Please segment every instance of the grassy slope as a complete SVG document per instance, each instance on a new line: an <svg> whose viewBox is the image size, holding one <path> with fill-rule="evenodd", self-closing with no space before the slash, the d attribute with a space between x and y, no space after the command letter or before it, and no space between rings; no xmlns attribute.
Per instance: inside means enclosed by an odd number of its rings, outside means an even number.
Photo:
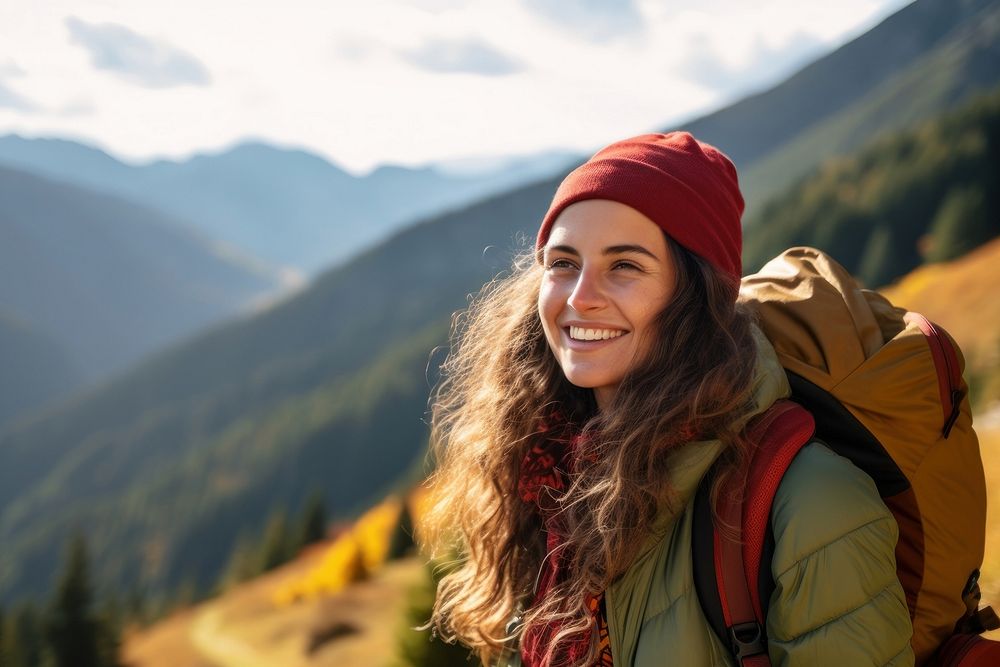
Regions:
<svg viewBox="0 0 1000 667"><path fill-rule="evenodd" d="M251 667L277 665L284 667L377 667L389 663L395 652L395 635L399 628L407 591L424 576L423 562L414 557L387 564L371 578L353 585L335 594L301 601L289 606L276 606L272 600L275 590L292 581L301 579L321 562L331 543L320 543L309 549L294 561L272 572L235 588L225 595L180 612L146 629L129 632L124 643L124 659L133 667ZM309 652L306 648L314 638L330 631L339 635Z"/></svg>
<svg viewBox="0 0 1000 667"><path fill-rule="evenodd" d="M896 283L880 291L895 303L923 314L941 326L953 336L961 347L966 359L966 376L970 381L971 400L979 412L992 411L1000 400L1000 301L997 297L997 284L1000 279L1000 239L996 239L954 262L928 265L914 271Z"/></svg>

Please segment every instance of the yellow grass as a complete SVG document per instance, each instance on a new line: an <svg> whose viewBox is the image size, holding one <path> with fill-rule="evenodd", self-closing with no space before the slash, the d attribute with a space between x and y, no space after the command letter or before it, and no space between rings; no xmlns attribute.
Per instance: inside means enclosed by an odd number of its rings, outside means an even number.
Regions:
<svg viewBox="0 0 1000 667"><path fill-rule="evenodd" d="M1000 267L1000 238L953 262L925 266L914 271L895 284L879 291L896 305L920 312L947 330L957 341L964 352L969 369L974 371L993 369L1000 365ZM999 398L987 397L987 402Z"/></svg>
<svg viewBox="0 0 1000 667"><path fill-rule="evenodd" d="M986 539L986 550L982 570L981 586L984 605L991 605L1000 613L1000 422L995 425L977 427L984 464L988 497ZM1000 641L1000 631L994 631L987 636ZM1000 421L1000 414L990 414L990 421Z"/></svg>
<svg viewBox="0 0 1000 667"><path fill-rule="evenodd" d="M286 606L300 600L313 598L338 592L367 573L375 571L385 560L391 536L400 518L402 503L397 497L389 497L360 517L352 528L346 531L328 547L320 563L300 579L293 580L275 590L273 601L277 606Z"/></svg>
<svg viewBox="0 0 1000 667"><path fill-rule="evenodd" d="M123 645L125 663L133 667L382 667L391 661L395 652L395 634L399 632L408 590L420 581L424 571L421 559L410 558L385 564L367 580L350 585L335 593L301 601L297 604L279 608L272 603L275 590L301 579L321 562L331 544L327 543L308 550L291 563L236 587L223 596L206 602L163 621L146 630L130 633ZM332 630L336 636L324 641L316 641Z"/></svg>

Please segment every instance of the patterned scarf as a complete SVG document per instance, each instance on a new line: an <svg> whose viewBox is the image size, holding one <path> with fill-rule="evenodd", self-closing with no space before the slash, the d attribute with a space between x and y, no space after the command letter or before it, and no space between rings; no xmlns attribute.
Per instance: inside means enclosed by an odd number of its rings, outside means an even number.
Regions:
<svg viewBox="0 0 1000 667"><path fill-rule="evenodd" d="M520 497L532 506L542 519L546 535L546 554L533 603L537 605L555 585L563 580L570 557L564 544L565 530L551 496L565 491L568 485L567 477L573 472L581 435L569 433L558 435L553 432L551 436L528 452L521 463L518 487ZM545 660L546 651L560 627L557 622L544 627L533 626L525 630L521 642L522 661L525 667L550 667L577 662L588 652L592 630L581 634L570 643L562 646L552 664ZM598 631L600 654L597 664L603 667L612 666L603 593L587 596L587 606L594 619L594 626ZM542 431L554 431L545 426Z"/></svg>

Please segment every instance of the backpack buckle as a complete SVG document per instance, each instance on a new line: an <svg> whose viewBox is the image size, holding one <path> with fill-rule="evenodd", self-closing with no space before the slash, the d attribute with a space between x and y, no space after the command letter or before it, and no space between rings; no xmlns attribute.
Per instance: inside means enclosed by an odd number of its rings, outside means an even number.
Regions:
<svg viewBox="0 0 1000 667"><path fill-rule="evenodd" d="M750 622L737 624L729 628L729 635L733 653L742 666L743 659L764 653L766 651L766 647L763 629L760 623L754 621Z"/></svg>

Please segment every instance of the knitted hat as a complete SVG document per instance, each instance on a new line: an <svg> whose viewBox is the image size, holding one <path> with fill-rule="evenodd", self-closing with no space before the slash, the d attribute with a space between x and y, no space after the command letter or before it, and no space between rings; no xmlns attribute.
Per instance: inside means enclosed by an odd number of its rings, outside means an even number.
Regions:
<svg viewBox="0 0 1000 667"><path fill-rule="evenodd" d="M736 170L730 159L716 148L698 141L687 132L673 132L666 134L646 134L610 144L564 178L539 229L536 247L543 248L555 220L565 208L576 202L588 199L609 199L628 205L651 219L675 241L739 281L742 274L742 239L741 218L744 202L739 189Z"/></svg>

